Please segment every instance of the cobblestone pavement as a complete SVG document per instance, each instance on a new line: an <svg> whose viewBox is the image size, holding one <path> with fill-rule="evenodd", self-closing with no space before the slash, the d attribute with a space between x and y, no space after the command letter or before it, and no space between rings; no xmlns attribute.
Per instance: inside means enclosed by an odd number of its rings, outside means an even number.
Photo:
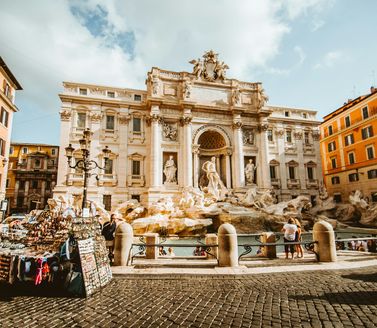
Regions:
<svg viewBox="0 0 377 328"><path fill-rule="evenodd" d="M341 327L377 327L377 266L354 270L324 271L313 271L290 273L261 274L238 276L118 276L106 288L87 299L22 295L10 295L9 289L0 288L0 327L180 327Z"/></svg>

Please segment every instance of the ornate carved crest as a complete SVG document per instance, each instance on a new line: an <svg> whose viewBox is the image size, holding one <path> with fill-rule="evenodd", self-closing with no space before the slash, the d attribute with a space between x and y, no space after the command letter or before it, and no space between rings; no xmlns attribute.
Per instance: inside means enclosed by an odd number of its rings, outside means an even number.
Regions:
<svg viewBox="0 0 377 328"><path fill-rule="evenodd" d="M163 124L162 133L165 140L168 139L166 140L176 141L177 139L178 134L178 130L175 124L171 124L167 123L164 122Z"/></svg>
<svg viewBox="0 0 377 328"><path fill-rule="evenodd" d="M301 131L295 131L294 134L295 139L300 140L301 140L303 135Z"/></svg>
<svg viewBox="0 0 377 328"><path fill-rule="evenodd" d="M255 143L255 139L254 130L252 129L244 129L243 132L243 144L246 145L254 145Z"/></svg>
<svg viewBox="0 0 377 328"><path fill-rule="evenodd" d="M218 55L212 50L206 52L203 56L203 60L199 58L196 60L192 60L188 62L194 65L193 69L193 73L198 79L201 78L208 81L212 82L218 80L224 80L226 71L229 67L222 61L221 63L218 59Z"/></svg>
<svg viewBox="0 0 377 328"><path fill-rule="evenodd" d="M130 115L127 115L123 116L119 116L119 124L128 124L128 123L131 118L131 116Z"/></svg>
<svg viewBox="0 0 377 328"><path fill-rule="evenodd" d="M91 121L93 122L97 122L101 121L102 118L102 114L100 113L91 113L90 116Z"/></svg>

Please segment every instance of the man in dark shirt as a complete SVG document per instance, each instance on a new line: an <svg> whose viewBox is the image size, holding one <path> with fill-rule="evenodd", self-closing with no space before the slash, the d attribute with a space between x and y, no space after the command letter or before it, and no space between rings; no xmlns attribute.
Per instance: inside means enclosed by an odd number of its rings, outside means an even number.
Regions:
<svg viewBox="0 0 377 328"><path fill-rule="evenodd" d="M108 247L109 253L110 262L112 262L114 257L113 253L114 249L114 245L115 231L117 226L116 222L117 220L117 216L114 212L110 217L110 221L104 223L102 230L102 234L104 237L106 241L106 246Z"/></svg>

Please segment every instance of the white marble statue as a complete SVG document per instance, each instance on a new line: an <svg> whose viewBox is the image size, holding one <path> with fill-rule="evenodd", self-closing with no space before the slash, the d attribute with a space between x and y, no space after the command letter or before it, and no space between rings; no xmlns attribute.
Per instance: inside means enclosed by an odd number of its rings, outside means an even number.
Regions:
<svg viewBox="0 0 377 328"><path fill-rule="evenodd" d="M176 174L177 168L173 158L173 156L169 156L169 158L166 162L163 171L166 178L166 183L175 183L177 182L176 178Z"/></svg>
<svg viewBox="0 0 377 328"><path fill-rule="evenodd" d="M185 79L187 80L184 81L183 90L184 98L190 98L192 85L191 84L190 80Z"/></svg>
<svg viewBox="0 0 377 328"><path fill-rule="evenodd" d="M204 172L206 172L207 177L209 182L207 188L208 192L214 196L216 200L223 200L228 192L227 188L225 186L216 170L216 157L212 157L210 161L207 161L203 164L202 168Z"/></svg>
<svg viewBox="0 0 377 328"><path fill-rule="evenodd" d="M194 65L193 70L193 74L198 78L200 78L203 71L203 63L199 57L198 60L192 60L188 63L190 63Z"/></svg>
<svg viewBox="0 0 377 328"><path fill-rule="evenodd" d="M246 184L254 184L255 173L257 166L254 164L252 159L249 159L249 163L245 166L245 168Z"/></svg>

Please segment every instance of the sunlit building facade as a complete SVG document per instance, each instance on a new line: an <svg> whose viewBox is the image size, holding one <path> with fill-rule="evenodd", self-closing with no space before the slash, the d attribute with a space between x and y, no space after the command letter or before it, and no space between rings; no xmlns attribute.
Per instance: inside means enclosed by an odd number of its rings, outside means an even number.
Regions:
<svg viewBox="0 0 377 328"><path fill-rule="evenodd" d="M324 175L324 180L329 194L333 196L337 202L346 202L349 196L353 191L358 190L362 191L364 197L368 198L371 202L377 202L377 93L377 89L372 87L369 94L350 100L341 107L324 117L324 121L321 125L321 145L322 163Z"/></svg>

